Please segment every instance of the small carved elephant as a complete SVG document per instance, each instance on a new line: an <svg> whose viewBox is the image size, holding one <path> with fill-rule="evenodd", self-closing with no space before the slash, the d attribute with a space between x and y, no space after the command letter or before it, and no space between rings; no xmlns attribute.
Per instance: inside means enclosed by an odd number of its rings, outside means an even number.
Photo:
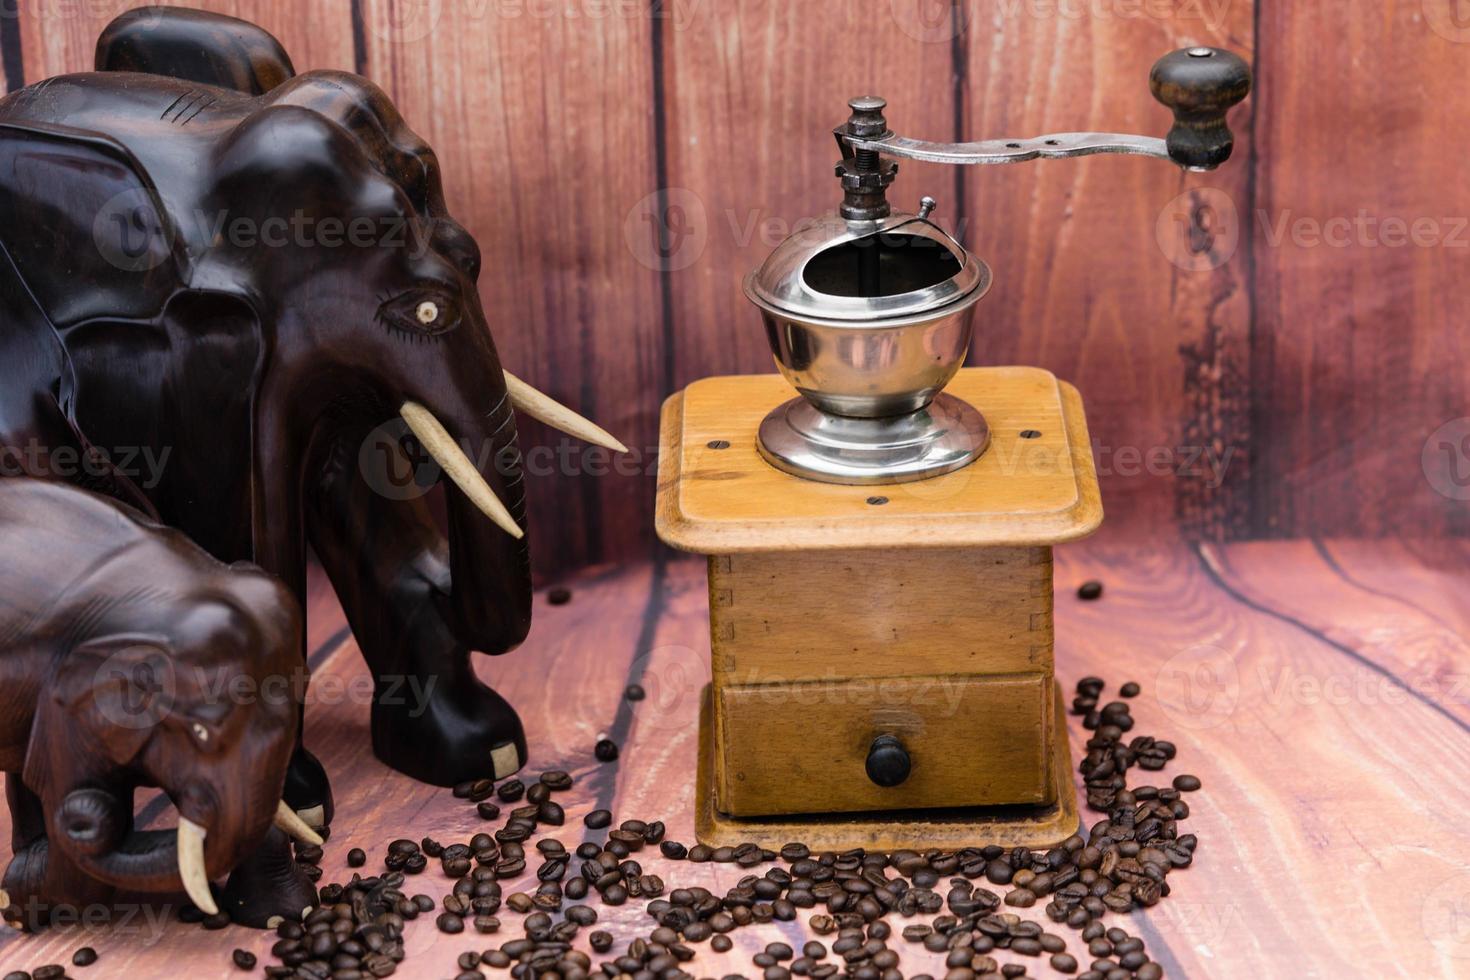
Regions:
<svg viewBox="0 0 1470 980"><path fill-rule="evenodd" d="M59 908L108 909L120 893L184 891L202 910L217 912L209 881L233 872L222 905L237 921L262 926L272 914L297 915L316 900L311 883L296 869L284 831L317 844L321 839L281 802L287 767L297 738L301 700L299 609L288 589L253 565L223 565L176 531L153 524L122 504L60 483L18 478L0 480L0 765L6 773L15 853L3 879L5 918L28 929L43 926ZM179 813L177 831L135 830L134 790L160 786Z"/></svg>

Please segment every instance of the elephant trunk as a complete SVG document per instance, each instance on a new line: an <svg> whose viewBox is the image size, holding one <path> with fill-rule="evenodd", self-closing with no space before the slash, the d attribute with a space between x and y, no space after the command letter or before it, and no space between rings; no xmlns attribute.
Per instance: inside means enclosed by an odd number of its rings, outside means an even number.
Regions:
<svg viewBox="0 0 1470 980"><path fill-rule="evenodd" d="M93 878L127 891L150 892L184 891L207 913L215 910L208 883L238 865L269 827L273 814L268 810L264 821L240 834L227 824L218 807L193 803L193 794L183 793L179 805L179 826L176 830L134 831L130 803L103 789L85 788L71 791L54 810L51 842Z"/></svg>
<svg viewBox="0 0 1470 980"><path fill-rule="evenodd" d="M450 620L458 639L469 648L493 654L505 653L521 643L529 630L531 614L531 579L527 537L513 538L495 524L454 481L446 484L451 577ZM494 410L467 423L455 416L445 421L446 428L457 445L467 447L478 473L494 491L520 527L525 527L525 491L514 414L509 398L504 398Z"/></svg>

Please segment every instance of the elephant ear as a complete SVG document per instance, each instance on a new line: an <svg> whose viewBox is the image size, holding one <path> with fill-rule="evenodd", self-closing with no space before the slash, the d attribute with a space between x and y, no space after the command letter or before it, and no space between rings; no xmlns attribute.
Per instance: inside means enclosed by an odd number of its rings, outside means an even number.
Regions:
<svg viewBox="0 0 1470 980"><path fill-rule="evenodd" d="M36 792L41 792L57 761L71 755L71 769L80 775L88 769L86 758L99 756L116 767L132 764L159 726L169 721L177 695L174 657L165 638L141 634L116 634L90 640L62 655L38 708L27 751L22 779Z"/></svg>
<svg viewBox="0 0 1470 980"><path fill-rule="evenodd" d="M174 77L260 96L295 75L292 62L279 41L263 28L233 17L199 10L151 6L131 10L115 18L100 34L95 55L96 71L130 71Z"/></svg>
<svg viewBox="0 0 1470 980"><path fill-rule="evenodd" d="M150 178L128 149L102 134L67 127L30 123L0 123L0 215L0 243L22 281L55 328L62 329L93 318L152 319L186 278L187 265L175 229Z"/></svg>

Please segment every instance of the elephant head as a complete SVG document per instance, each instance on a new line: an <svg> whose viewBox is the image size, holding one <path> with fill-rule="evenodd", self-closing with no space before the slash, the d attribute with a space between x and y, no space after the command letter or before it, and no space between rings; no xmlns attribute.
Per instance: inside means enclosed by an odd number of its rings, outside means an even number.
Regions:
<svg viewBox="0 0 1470 980"><path fill-rule="evenodd" d="M284 778L297 733L302 681L298 651L300 616L293 596L277 581L254 567L218 565L174 532L157 529L96 566L66 589L53 616L87 624L85 635L55 657L36 709L22 778L42 802L50 844L93 878L130 891L185 890L204 911L216 911L207 883L241 865L274 823L301 839L321 842L281 801ZM134 830L133 792L138 787L161 787L179 814L175 831Z"/></svg>

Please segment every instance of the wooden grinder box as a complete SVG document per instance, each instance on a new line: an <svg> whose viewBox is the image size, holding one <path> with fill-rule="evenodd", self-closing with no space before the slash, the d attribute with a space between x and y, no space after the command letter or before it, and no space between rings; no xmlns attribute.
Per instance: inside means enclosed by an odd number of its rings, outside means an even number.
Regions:
<svg viewBox="0 0 1470 980"><path fill-rule="evenodd" d="M702 842L716 846L751 841L772 847L797 838L820 848L1054 844L1077 830L1077 816L1063 711L1053 672L1052 545L1089 535L1103 516L1081 402L1075 388L1034 367L961 369L946 390L980 409L991 429L991 445L979 459L958 471L926 480L879 486L840 486L801 479L775 470L758 455L755 433L763 417L792 392L779 375L705 378L665 401L662 417L656 529L666 544L707 556L713 673L701 709L696 832ZM880 738L886 765L902 759L898 785L882 785L871 776Z"/></svg>

